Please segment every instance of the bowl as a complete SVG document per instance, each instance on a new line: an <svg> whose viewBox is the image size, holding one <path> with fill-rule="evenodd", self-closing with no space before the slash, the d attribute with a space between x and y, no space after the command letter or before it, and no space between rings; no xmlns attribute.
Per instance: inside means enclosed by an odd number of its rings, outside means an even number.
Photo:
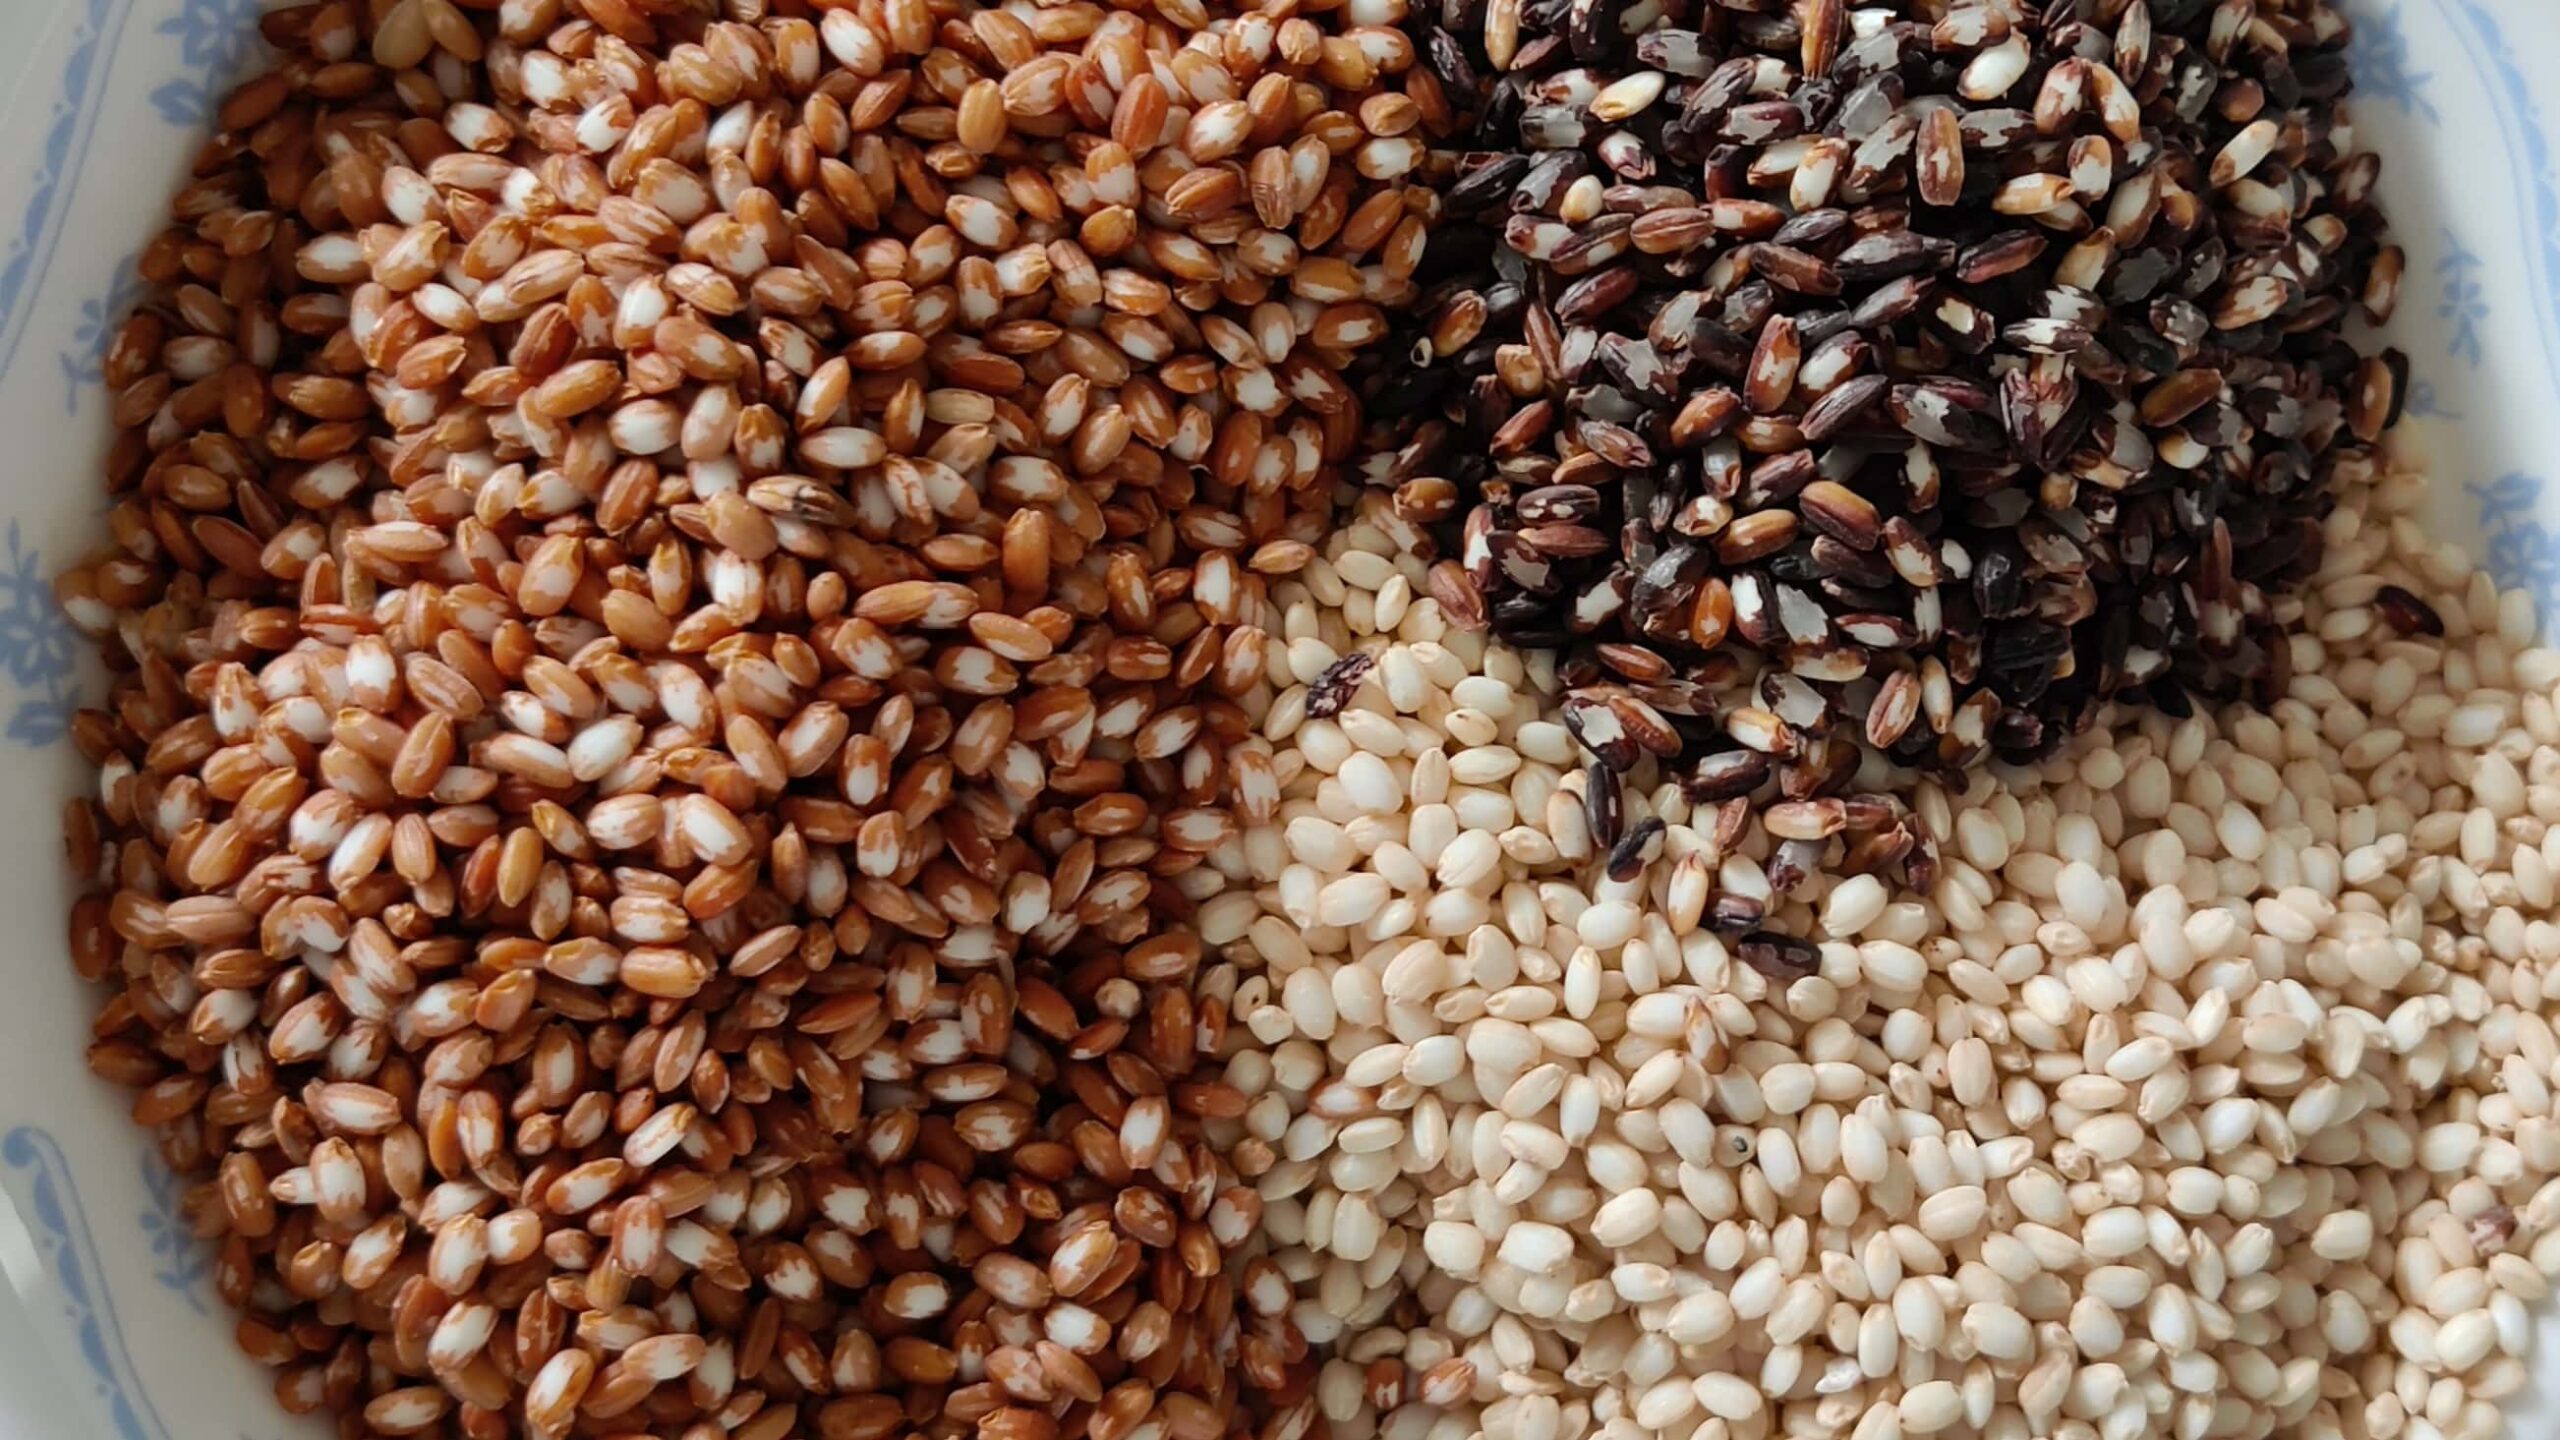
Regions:
<svg viewBox="0 0 2560 1440"><path fill-rule="evenodd" d="M267 1375L235 1350L231 1319L213 1289L213 1252L193 1236L179 1206L184 1191L128 1117L129 1096L86 1072L87 1021L98 1002L68 967L63 919L74 893L54 818L88 778L66 732L77 706L104 693L82 642L54 605L51 577L101 539L101 471L110 431L100 373L112 335L141 292L133 257L157 228L226 87L258 64L257 0L0 0L17 52L0 58L10 148L0 163L0 412L16 478L0 488L0 848L0 911L19 925L0 1009L0 1202L0 1254L21 1312L0 1325L40 1347L0 1365L0 1414L47 1423L52 1433L132 1440L251 1440L324 1431L278 1411ZM2401 302L2386 339L2411 360L2400 446L2436 477L2427 523L2437 536L2469 545L2502 585L2530 588L2547 622L2560 618L2560 181L2560 73L2531 58L2560 52L2560 8L2545 0L2348 0L2357 23L2355 136L2383 157L2382 196L2408 257ZM2560 1422L2560 1388L2544 1384L2510 1406L2510 1434L2549 1435ZM2537 1374L2560 1368L2560 1323L2537 1334Z"/></svg>

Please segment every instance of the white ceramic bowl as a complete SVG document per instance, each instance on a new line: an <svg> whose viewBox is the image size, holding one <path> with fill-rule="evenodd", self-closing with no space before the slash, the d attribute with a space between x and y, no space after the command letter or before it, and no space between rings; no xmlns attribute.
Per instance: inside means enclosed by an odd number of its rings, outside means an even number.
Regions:
<svg viewBox="0 0 2560 1440"><path fill-rule="evenodd" d="M0 486L0 915L18 931L0 987L0 1187L32 1245L6 1267L23 1313L0 1319L0 1431L137 1440L237 1440L321 1431L277 1412L266 1375L234 1351L231 1320L211 1290L211 1255L185 1232L175 1183L127 1118L127 1095L88 1076L81 1057L96 999L72 977L61 935L71 888L56 833L60 804L84 778L64 730L74 706L98 691L78 639L50 600L53 571L99 539L99 474L109 435L98 377L105 346L138 294L131 259L155 228L225 86L256 63L255 0L0 0L0 104L0 414L7 478ZM2357 136L2384 156L2383 195L2409 259L2393 340L2413 361L2403 441L2438 477L2431 522L2439 534L2471 543L2503 584L2531 586L2547 618L2560 619L2560 482L2560 398L2560 68L2560 5L2550 0L2348 0L2359 20ZM2510 1433L2525 1440L2560 1430L2559 1387L2541 1385L2512 1409ZM2537 1372L2560 1366L2560 1322L2540 1331Z"/></svg>

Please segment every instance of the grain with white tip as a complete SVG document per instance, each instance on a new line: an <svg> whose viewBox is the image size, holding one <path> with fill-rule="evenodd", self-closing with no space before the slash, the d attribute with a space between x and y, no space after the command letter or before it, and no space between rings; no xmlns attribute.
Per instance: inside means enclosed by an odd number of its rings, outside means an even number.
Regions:
<svg viewBox="0 0 2560 1440"><path fill-rule="evenodd" d="M1226 998L1195 986L1219 897L1277 789L1251 725L1271 702L1264 592L1307 561L1361 424L1361 356L1412 292L1434 201L1414 162L1454 121L1395 0L1326 5L918 0L281 0L204 14L205 45L272 63L206 105L212 124L99 350L104 534L56 588L115 682L67 725L96 783L67 813L73 967L103 991L88 1054L180 1177L174 1229L215 1243L217 1289L287 1410L336 1413L346 1434L1033 1440L1294 1435L1299 1339L1284 1312L1237 1303L1286 1282L1225 1263L1260 1211L1200 1125L1240 1106L1213 1079ZM1049 1276L990 1296L975 1269L1001 1252Z"/></svg>

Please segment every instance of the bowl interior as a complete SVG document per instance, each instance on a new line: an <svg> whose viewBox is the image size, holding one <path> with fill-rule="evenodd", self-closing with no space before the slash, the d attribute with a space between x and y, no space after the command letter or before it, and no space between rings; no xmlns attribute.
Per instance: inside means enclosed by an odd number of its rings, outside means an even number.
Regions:
<svg viewBox="0 0 2560 1440"><path fill-rule="evenodd" d="M140 293L132 260L156 228L229 81L254 64L256 0L66 0L14 39L26 79L4 102L16 145L0 164L0 433L9 436L12 479L0 488L0 816L0 912L19 919L0 1016L0 1186L34 1241L38 1273L24 1296L56 1384L40 1405L66 1432L142 1440L319 1433L276 1411L267 1375L236 1353L212 1282L213 1254L188 1233L176 1182L128 1120L125 1094L86 1075L82 1056L95 1003L67 967L61 920L72 894L54 818L85 777L65 734L76 706L103 693L82 644L52 603L51 576L99 540L109 401L99 385L107 345ZM2383 197L2409 261L2389 340L2411 360L2402 446L2435 474L2431 532L2469 545L2502 584L2532 588L2547 618L2560 611L2560 301L2560 82L2528 61L2560 43L2560 8L2544 0L2350 0L2358 22L2356 139L2383 156ZM2559 1415L2538 1386L2512 1408L2514 1434L2550 1434ZM2537 1371L2560 1367L2560 1327L2544 1327Z"/></svg>

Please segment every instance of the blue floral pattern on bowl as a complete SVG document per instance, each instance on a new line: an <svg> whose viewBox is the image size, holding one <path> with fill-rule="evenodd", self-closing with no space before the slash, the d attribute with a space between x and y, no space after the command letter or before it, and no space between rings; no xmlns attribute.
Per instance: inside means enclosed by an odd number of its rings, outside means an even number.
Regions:
<svg viewBox="0 0 2560 1440"><path fill-rule="evenodd" d="M2489 309L2482 273L2485 266L2478 256L2465 247L2455 231L2445 226L2441 238L2443 253L2435 268L2440 292L2438 315L2449 327L2448 355L2476 368L2483 359L2478 326L2488 318Z"/></svg>
<svg viewBox="0 0 2560 1440"><path fill-rule="evenodd" d="M169 1432L143 1387L117 1321L115 1304L105 1290L97 1244L61 1146L45 1129L19 1126L0 1138L0 1165L23 1182L12 1189L26 1201L19 1209L61 1297L62 1317L74 1334L95 1395L106 1406L116 1440L168 1440ZM146 1156L146 1164L157 1167L156 1157Z"/></svg>
<svg viewBox="0 0 2560 1440"><path fill-rule="evenodd" d="M138 234L69 235L70 215L82 178L118 179L90 153L116 70L140 66L154 79L133 97L159 127L146 183L156 184L161 156L192 148L234 76L253 54L257 0L56 0L65 49L50 80L50 103L24 117L34 165L16 204L0 215L0 379L40 385L70 425L103 426L96 390L117 329L141 293L129 250ZM2403 312L2431 324L2432 343L2418 353L2407 411L2445 421L2499 413L2477 384L2496 371L2498 272L2510 256L2522 255L2543 414L2560 414L2560 208L2548 129L2520 56L2540 53L2511 22L2539 14L2552 0L2348 0L2361 30L2353 61L2367 112L2449 131L2484 109L2491 122L2463 131L2513 199L2517 222L2504 234L2470 213L2453 213L2439 235L2412 236L2413 274L2434 293ZM174 1306L209 1315L211 1254L194 1236L182 1209L186 1185L121 1131L106 1139L65 1126L0 1129L0 1174L33 1234L79 1381L103 1424L80 1432L128 1440L169 1440L172 1432L155 1406L127 1338L108 1280L121 1274L130 1313ZM22 760L63 743L77 699L80 644L52 601L49 578L76 542L1 505L7 523L0 561L0 737ZM2560 617L2560 501L2537 471L2498 466L2459 486L2486 539L2485 561L2501 583L2530 588L2546 616ZM67 247L106 238L124 259L101 274L101 255L77 267L58 267ZM41 330L33 318L48 290L62 297ZM52 360L30 362L35 381L14 373L22 351ZM40 475L25 488L75 483Z"/></svg>
<svg viewBox="0 0 2560 1440"><path fill-rule="evenodd" d="M163 1289L181 1297L198 1314L210 1313L205 1292L213 1261L212 1251L193 1231L181 1204L188 1186L156 1153L146 1151L140 1159L142 1180L151 1205L138 1216L141 1229L148 1240L155 1263L154 1277Z"/></svg>
<svg viewBox="0 0 2560 1440"><path fill-rule="evenodd" d="M2355 47L2349 53L2359 98L2381 101L2431 123L2439 118L2427 94L2433 75L2414 69L2409 44L2403 32L2404 14L2399 8L2365 12L2359 19Z"/></svg>
<svg viewBox="0 0 2560 1440"><path fill-rule="evenodd" d="M20 524L12 519L6 529L6 559L0 559L0 664L20 693L4 728L8 739L23 746L47 746L66 736L76 704L77 635L54 599L49 573L34 550L23 545Z"/></svg>
<svg viewBox="0 0 2560 1440"><path fill-rule="evenodd" d="M2540 518L2544 481L2534 476L2516 473L2466 487L2477 499L2487 542L2482 560L2501 587L2526 589L2534 595L2537 607L2544 615L2560 614L2560 537Z"/></svg>
<svg viewBox="0 0 2560 1440"><path fill-rule="evenodd" d="M140 302L147 289L137 269L137 257L129 257L117 267L117 279L107 292L83 302L77 328L57 357L66 383L65 414L77 417L104 382L106 358L126 318Z"/></svg>
<svg viewBox="0 0 2560 1440"><path fill-rule="evenodd" d="M193 135L205 132L231 77L240 73L259 44L254 21L261 7L257 0L185 0L183 7L156 27L156 33L178 39L181 61L189 73L155 88L150 99L164 121Z"/></svg>
<svg viewBox="0 0 2560 1440"><path fill-rule="evenodd" d="M68 188L74 183L96 123L105 77L132 0L83 0L63 86L46 122L36 174L16 234L0 254L0 375L7 371L18 347L28 306L20 302L35 290L58 245Z"/></svg>
<svg viewBox="0 0 2560 1440"><path fill-rule="evenodd" d="M2555 175L2552 145L2532 86L2520 66L2500 14L2481 0L2431 0L2444 32L2458 39L2499 122L2523 230L2517 249L2525 260L2527 302L2538 312L2533 329L2548 378L2560 382L2560 297L2551 292L2560 279L2560 175ZM2482 561L2500 585L2528 589L2544 617L2560 617L2560 531L2543 519L2545 486L2539 475L2512 469L2494 479L2465 482L2483 538ZM2475 230L2466 237L2457 218L2441 227L2433 272L2438 292L2434 317L2442 329L2445 364L2438 371L2483 370L2493 312L2486 239ZM2360 95L2387 101L2434 129L2442 125L2426 94L2433 75L2415 69L2404 27L2418 6L2409 4L2359 6L2356 69ZM2441 386L2420 376L2413 381L2405 409L2414 416L2453 420L2463 417L2443 403Z"/></svg>

